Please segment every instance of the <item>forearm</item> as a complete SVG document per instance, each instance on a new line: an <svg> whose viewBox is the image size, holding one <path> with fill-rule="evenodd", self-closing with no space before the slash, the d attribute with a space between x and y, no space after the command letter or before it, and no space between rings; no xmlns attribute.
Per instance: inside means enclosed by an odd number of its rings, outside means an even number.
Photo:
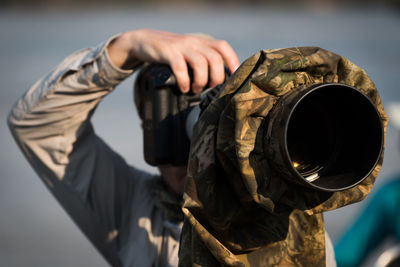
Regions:
<svg viewBox="0 0 400 267"><path fill-rule="evenodd" d="M63 176L67 158L72 150L72 146L90 124L89 119L92 112L102 98L110 92L120 82L133 71L124 71L116 69L109 60L106 53L106 42L92 49L88 49L77 52L68 57L48 75L40 80L19 100L11 111L8 120L10 128L13 134L25 155L32 161L35 153L54 172L59 179Z"/></svg>
<svg viewBox="0 0 400 267"><path fill-rule="evenodd" d="M116 251L118 247L116 239L111 242L107 238L110 231L119 227L118 223L122 218L114 216L116 208L120 212L122 202L127 200L127 195L120 192L104 189L117 188L133 189L134 185L129 177L129 169L124 160L120 157L95 135L90 123L90 117L100 100L132 72L120 70L113 66L106 53L107 41L92 49L86 49L73 54L68 57L49 74L40 80L19 99L9 114L8 121L10 129L21 150L37 173L47 186L55 197L90 240L113 266L120 266L120 260Z"/></svg>

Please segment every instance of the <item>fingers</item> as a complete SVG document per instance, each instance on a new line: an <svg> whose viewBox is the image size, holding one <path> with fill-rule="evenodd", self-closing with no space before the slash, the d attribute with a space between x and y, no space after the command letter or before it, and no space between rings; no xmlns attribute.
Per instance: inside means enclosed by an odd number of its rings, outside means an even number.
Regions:
<svg viewBox="0 0 400 267"><path fill-rule="evenodd" d="M222 57L219 53L212 49L208 49L204 54L207 59L208 66L208 77L209 87L213 87L224 82L225 78L225 75L224 62Z"/></svg>
<svg viewBox="0 0 400 267"><path fill-rule="evenodd" d="M225 77L224 64L226 64L231 72L234 72L239 65L238 57L230 45L225 41L206 39L199 37L146 29L128 32L129 39L126 45L129 49L129 61L135 62L139 61L143 62L162 63L169 64L177 80L177 84L183 93L187 93L191 86L194 93L199 93L205 87L208 81L210 86L215 86L223 82ZM189 65L193 71L193 79L191 85L188 70Z"/></svg>
<svg viewBox="0 0 400 267"><path fill-rule="evenodd" d="M192 91L195 93L200 93L205 86L207 85L208 79L208 72L209 64L204 54L198 53L199 52L195 53L190 53L186 58L187 61L191 68L192 68L193 72Z"/></svg>
<svg viewBox="0 0 400 267"><path fill-rule="evenodd" d="M208 83L210 87L215 86L223 82L225 78L224 61L221 55L212 47L210 42L201 38L191 36L187 36L186 38L177 44L175 53L171 54L168 61L177 79L178 86L184 94L190 90L186 87L189 77L186 66L186 70L183 65L188 64L193 72L191 88L194 93L200 93L207 84Z"/></svg>
<svg viewBox="0 0 400 267"><path fill-rule="evenodd" d="M238 58L235 52L228 42L221 40L213 40L212 43L213 48L221 55L227 66L229 70L233 73L239 67L240 63Z"/></svg>
<svg viewBox="0 0 400 267"><path fill-rule="evenodd" d="M232 73L234 72L239 65L239 61L235 52L227 42L221 41L198 38L190 36L187 41L188 49L181 50L184 52L184 56L187 62L193 70L192 92L196 93L200 93L207 84L208 83L209 87L213 87L224 82L225 78L225 61Z"/></svg>
<svg viewBox="0 0 400 267"><path fill-rule="evenodd" d="M189 92L190 88L190 77L189 77L187 64L185 58L181 55L177 53L169 63L172 70L176 78L178 87L179 87L182 93L186 93Z"/></svg>
<svg viewBox="0 0 400 267"><path fill-rule="evenodd" d="M233 48L225 41L217 40L213 40L198 38L197 42L193 49L189 50L185 57L193 71L194 76L193 78L192 89L194 93L200 93L208 82L209 87L213 87L224 82L225 78L225 63L232 74L239 66L239 60Z"/></svg>

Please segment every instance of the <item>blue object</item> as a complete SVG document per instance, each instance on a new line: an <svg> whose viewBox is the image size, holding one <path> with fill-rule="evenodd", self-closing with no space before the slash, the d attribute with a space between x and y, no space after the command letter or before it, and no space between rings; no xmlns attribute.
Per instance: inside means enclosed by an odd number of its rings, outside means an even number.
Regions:
<svg viewBox="0 0 400 267"><path fill-rule="evenodd" d="M400 243L400 175L397 175L396 179L388 183L378 190L360 216L353 224L336 245L335 250L336 258L338 267L346 267L359 266L365 259L382 241L391 236L396 238L397 242Z"/></svg>

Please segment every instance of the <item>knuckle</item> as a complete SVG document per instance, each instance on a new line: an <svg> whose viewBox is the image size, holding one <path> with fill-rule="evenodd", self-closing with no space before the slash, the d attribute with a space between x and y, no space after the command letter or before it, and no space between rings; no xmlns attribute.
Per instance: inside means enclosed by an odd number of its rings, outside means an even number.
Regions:
<svg viewBox="0 0 400 267"><path fill-rule="evenodd" d="M184 35L183 38L183 42L187 45L191 45L197 41L197 40L194 36L188 35Z"/></svg>
<svg viewBox="0 0 400 267"><path fill-rule="evenodd" d="M225 74L223 73L222 75L218 75L215 79L215 83L218 84L220 84L224 82L225 78Z"/></svg>
<svg viewBox="0 0 400 267"><path fill-rule="evenodd" d="M199 86L203 86L207 84L208 80L207 73L195 73L194 76L193 84Z"/></svg>
<svg viewBox="0 0 400 267"><path fill-rule="evenodd" d="M197 54L195 53L191 55L191 59L189 62L195 72L196 70L198 71L202 69L207 68L208 64L208 60L203 56L201 54Z"/></svg>
<svg viewBox="0 0 400 267"><path fill-rule="evenodd" d="M178 62L176 63L171 63L171 67L174 71L175 72L176 72L180 73L186 71L187 68L186 67L184 63Z"/></svg>
<svg viewBox="0 0 400 267"><path fill-rule="evenodd" d="M196 73L194 74L193 85L196 87L203 87L207 84L208 80L208 74L206 73Z"/></svg>
<svg viewBox="0 0 400 267"><path fill-rule="evenodd" d="M186 64L180 53L178 51L174 50L175 51L171 51L168 56L168 60L167 60L171 67L172 68L175 70L182 71L186 69Z"/></svg>
<svg viewBox="0 0 400 267"><path fill-rule="evenodd" d="M202 68L206 68L208 65L208 63L207 59L202 56L198 56L198 58L196 60L196 64L197 64Z"/></svg>
<svg viewBox="0 0 400 267"><path fill-rule="evenodd" d="M172 61L171 60L170 65L174 74L179 81L185 82L190 79L189 78L188 76L186 63L183 61L178 60L176 61Z"/></svg>
<svg viewBox="0 0 400 267"><path fill-rule="evenodd" d="M182 46L180 42L175 40L171 40L168 44L168 48L170 51L171 56L172 58L178 56L181 52Z"/></svg>
<svg viewBox="0 0 400 267"><path fill-rule="evenodd" d="M216 40L215 46L219 49L227 49L225 48L229 47L229 45L227 41L223 40Z"/></svg>
<svg viewBox="0 0 400 267"><path fill-rule="evenodd" d="M218 73L210 74L211 75L210 80L210 84L211 86L215 86L224 82L225 78L225 74L222 72L216 72Z"/></svg>
<svg viewBox="0 0 400 267"><path fill-rule="evenodd" d="M211 53L209 56L210 65L216 65L218 67L223 66L223 60L221 56L217 53Z"/></svg>

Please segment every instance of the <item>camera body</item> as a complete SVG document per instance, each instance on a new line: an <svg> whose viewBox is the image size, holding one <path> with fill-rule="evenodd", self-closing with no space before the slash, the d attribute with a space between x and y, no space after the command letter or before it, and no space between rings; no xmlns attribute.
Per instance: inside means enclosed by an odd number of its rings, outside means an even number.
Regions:
<svg viewBox="0 0 400 267"><path fill-rule="evenodd" d="M143 137L144 145L144 157L146 162L152 166L165 165L185 166L187 162L190 146L190 141L184 130L187 116L192 108L192 100L199 98L194 95L185 95L180 92L176 84L175 78L170 68L166 65L148 65L142 69L136 80L135 89L136 95L140 95L140 100L139 113L142 118Z"/></svg>
<svg viewBox="0 0 400 267"><path fill-rule="evenodd" d="M205 90L200 94L195 94L191 92L184 94L178 88L175 77L171 69L168 65L160 64L153 64L143 67L136 80L134 89L135 97L139 99L137 102L138 111L142 121L144 148L144 157L146 162L153 166L167 165L182 166L187 165L190 148L190 139L192 129L200 113L200 103L208 102L219 93L219 86ZM230 75L229 69L225 69L226 76ZM192 71L189 67L189 74L192 79ZM205 88L209 88L207 84Z"/></svg>

